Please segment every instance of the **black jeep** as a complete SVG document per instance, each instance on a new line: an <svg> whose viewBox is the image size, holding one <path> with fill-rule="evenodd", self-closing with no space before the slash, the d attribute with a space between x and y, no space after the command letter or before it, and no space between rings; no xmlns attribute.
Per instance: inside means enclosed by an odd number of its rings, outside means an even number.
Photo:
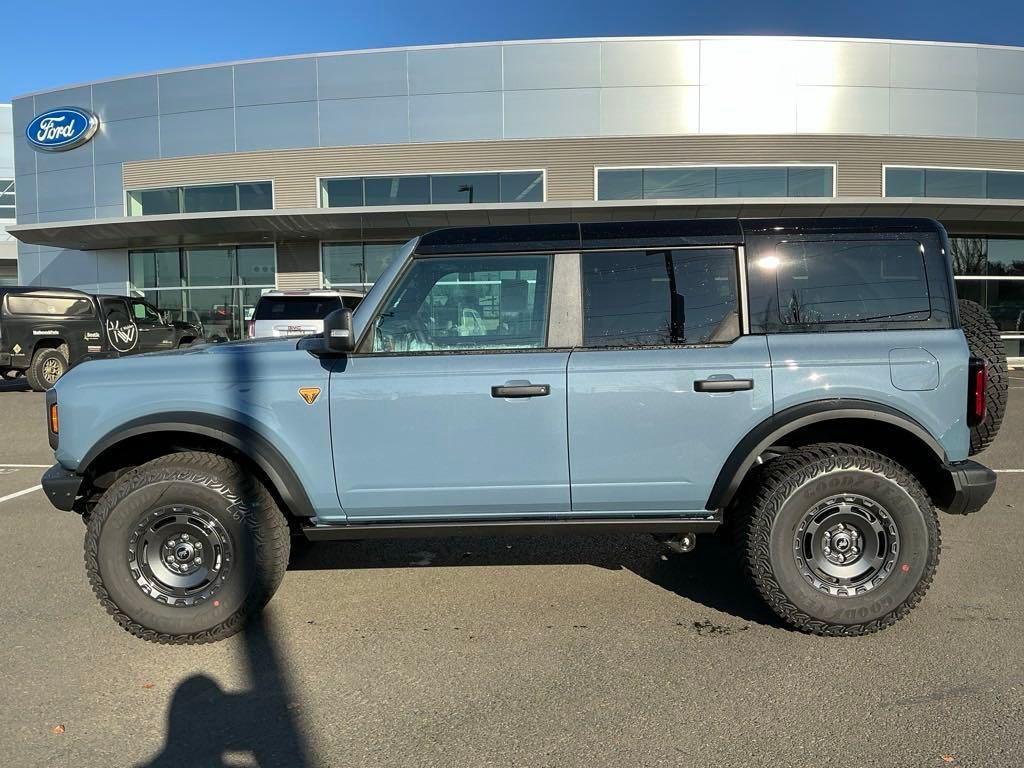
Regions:
<svg viewBox="0 0 1024 768"><path fill-rule="evenodd" d="M98 296L70 289L34 287L0 287L0 376L12 377L24 374L32 390L41 391L48 389L72 366L83 360L178 348L202 339L202 330L189 323L169 321L143 299L112 295Z"/></svg>

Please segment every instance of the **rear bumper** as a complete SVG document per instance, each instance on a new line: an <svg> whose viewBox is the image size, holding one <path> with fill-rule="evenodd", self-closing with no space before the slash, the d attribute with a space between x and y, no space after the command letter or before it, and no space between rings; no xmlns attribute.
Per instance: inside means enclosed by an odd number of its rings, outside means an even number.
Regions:
<svg viewBox="0 0 1024 768"><path fill-rule="evenodd" d="M72 512L83 481L82 476L68 470L56 463L44 473L41 482L44 491L51 503L58 509Z"/></svg>
<svg viewBox="0 0 1024 768"><path fill-rule="evenodd" d="M945 466L949 472L953 483L954 493L952 500L946 510L950 514L968 514L978 511L991 497L995 490L997 479L995 472L988 468L974 461L969 460Z"/></svg>

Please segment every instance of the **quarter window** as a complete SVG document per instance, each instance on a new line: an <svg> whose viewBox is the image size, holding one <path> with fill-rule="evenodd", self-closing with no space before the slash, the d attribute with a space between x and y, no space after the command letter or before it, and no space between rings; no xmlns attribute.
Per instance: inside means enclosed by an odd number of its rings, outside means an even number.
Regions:
<svg viewBox="0 0 1024 768"><path fill-rule="evenodd" d="M585 253L582 257L584 344L589 347L611 347L729 343L741 334L737 291L736 252L731 248L709 249L606 252Z"/></svg>
<svg viewBox="0 0 1024 768"><path fill-rule="evenodd" d="M89 299L81 298L68 298L41 296L24 296L8 295L8 309L12 314L73 317L80 317L93 315L93 306Z"/></svg>
<svg viewBox="0 0 1024 768"><path fill-rule="evenodd" d="M546 335L551 256L467 257L416 260L395 289L375 323L372 349L376 352L418 352L527 349L544 347Z"/></svg>
<svg viewBox="0 0 1024 768"><path fill-rule="evenodd" d="M754 268L774 269L777 277L778 299L783 323L789 325L807 325L891 321L918 321L930 318L930 304L922 244L909 240L888 241L806 241L781 243L774 254L761 257Z"/></svg>

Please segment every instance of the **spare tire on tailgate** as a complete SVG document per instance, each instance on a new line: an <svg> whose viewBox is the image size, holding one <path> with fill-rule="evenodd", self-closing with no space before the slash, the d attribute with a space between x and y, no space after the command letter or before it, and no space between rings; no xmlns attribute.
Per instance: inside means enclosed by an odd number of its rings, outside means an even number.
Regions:
<svg viewBox="0 0 1024 768"><path fill-rule="evenodd" d="M982 422L970 428L970 455L977 454L989 446L997 435L1006 410L1008 395L1008 371L1004 343L1000 337L998 326L988 312L978 303L964 299L958 299L961 326L967 340L971 356L983 359L987 363L988 376L986 417Z"/></svg>

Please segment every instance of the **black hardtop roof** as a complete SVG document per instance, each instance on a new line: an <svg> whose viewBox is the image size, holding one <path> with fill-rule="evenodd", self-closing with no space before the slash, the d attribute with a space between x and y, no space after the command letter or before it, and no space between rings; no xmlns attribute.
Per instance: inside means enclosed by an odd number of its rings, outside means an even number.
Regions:
<svg viewBox="0 0 1024 768"><path fill-rule="evenodd" d="M418 255L477 253L573 251L614 248L673 247L719 244L743 244L746 235L773 232L793 234L860 232L872 233L942 231L941 225L931 218L851 217L847 218L785 218L665 220L539 224L448 228L431 231L421 237L414 252Z"/></svg>
<svg viewBox="0 0 1024 768"><path fill-rule="evenodd" d="M0 286L0 298L8 294L19 295L40 295L50 297L73 298L92 298L92 294L74 289L53 287L33 286Z"/></svg>

